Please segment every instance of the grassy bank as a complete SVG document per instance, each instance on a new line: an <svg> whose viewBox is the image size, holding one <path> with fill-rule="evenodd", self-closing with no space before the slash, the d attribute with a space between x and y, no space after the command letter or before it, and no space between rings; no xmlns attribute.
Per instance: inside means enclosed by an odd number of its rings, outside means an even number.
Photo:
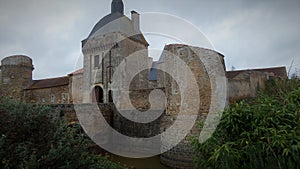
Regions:
<svg viewBox="0 0 300 169"><path fill-rule="evenodd" d="M224 112L222 119L216 131L208 141L202 144L199 144L197 137L193 140L193 144L198 155L194 160L199 168L233 169L237 169L241 168L246 169L283 169L290 168L295 169L300 168L300 82L297 78L292 80L275 80L268 82L266 91L260 93L259 97L255 99L247 100L242 101L233 105Z"/></svg>

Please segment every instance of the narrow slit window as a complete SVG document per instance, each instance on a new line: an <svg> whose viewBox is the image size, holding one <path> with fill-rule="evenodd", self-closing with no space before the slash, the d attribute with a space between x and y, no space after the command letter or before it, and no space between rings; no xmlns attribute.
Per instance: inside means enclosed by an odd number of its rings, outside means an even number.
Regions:
<svg viewBox="0 0 300 169"><path fill-rule="evenodd" d="M94 58L94 68L100 68L100 60L99 55L96 55Z"/></svg>

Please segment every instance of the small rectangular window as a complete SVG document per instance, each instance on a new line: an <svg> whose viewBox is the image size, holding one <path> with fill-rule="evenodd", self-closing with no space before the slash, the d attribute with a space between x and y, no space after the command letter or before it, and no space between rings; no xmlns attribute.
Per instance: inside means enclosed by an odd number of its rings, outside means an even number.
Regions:
<svg viewBox="0 0 300 169"><path fill-rule="evenodd" d="M62 103L69 103L69 94L67 93L62 93Z"/></svg>
<svg viewBox="0 0 300 169"><path fill-rule="evenodd" d="M99 55L95 55L97 56L94 56L94 68L100 68L100 60Z"/></svg>
<svg viewBox="0 0 300 169"><path fill-rule="evenodd" d="M55 95L51 95L51 103L54 103L55 101Z"/></svg>
<svg viewBox="0 0 300 169"><path fill-rule="evenodd" d="M3 80L3 84L9 84L10 82L10 78L6 77L4 77Z"/></svg>

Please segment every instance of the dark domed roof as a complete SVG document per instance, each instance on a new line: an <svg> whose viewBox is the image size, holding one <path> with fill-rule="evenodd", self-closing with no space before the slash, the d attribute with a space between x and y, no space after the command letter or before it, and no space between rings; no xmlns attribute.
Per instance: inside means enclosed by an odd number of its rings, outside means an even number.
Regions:
<svg viewBox="0 0 300 169"><path fill-rule="evenodd" d="M149 45L143 35L139 32L135 32L133 24L133 21L128 18L128 17L124 15L124 6L122 0L113 0L111 6L111 13L102 18L93 28L87 39L86 39L82 41L82 45L85 45L86 41L94 37L104 35L115 32L119 32L122 33L127 36L131 39L133 40L141 43L148 46Z"/></svg>
<svg viewBox="0 0 300 169"><path fill-rule="evenodd" d="M88 38L90 37L103 27L109 23L120 18L125 17L127 17L118 12L114 13L112 13L107 15L100 20L94 27L88 37Z"/></svg>
<svg viewBox="0 0 300 169"><path fill-rule="evenodd" d="M125 16L124 15L124 5L122 1L123 0L113 0L111 4L111 13L106 16L99 21L94 27L92 31L88 37L90 37L103 27L109 23L118 19L122 17L126 18L130 23L130 20ZM125 22L127 22L126 20Z"/></svg>

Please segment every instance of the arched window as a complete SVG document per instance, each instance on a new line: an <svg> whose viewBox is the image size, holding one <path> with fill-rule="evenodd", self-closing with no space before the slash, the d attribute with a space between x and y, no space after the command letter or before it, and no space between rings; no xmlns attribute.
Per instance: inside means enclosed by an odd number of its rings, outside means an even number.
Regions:
<svg viewBox="0 0 300 169"><path fill-rule="evenodd" d="M95 86L93 93L93 101L97 103L103 103L103 89L99 86Z"/></svg>

